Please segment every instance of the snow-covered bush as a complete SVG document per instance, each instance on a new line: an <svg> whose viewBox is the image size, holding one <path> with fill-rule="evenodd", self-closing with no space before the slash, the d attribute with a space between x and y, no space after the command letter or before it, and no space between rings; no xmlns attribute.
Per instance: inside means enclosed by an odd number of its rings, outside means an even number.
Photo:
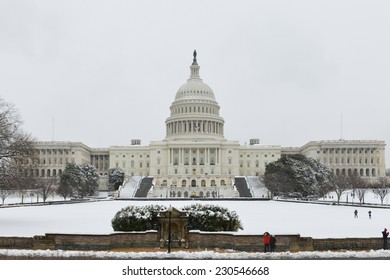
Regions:
<svg viewBox="0 0 390 280"><path fill-rule="evenodd" d="M167 209L165 206L157 205L149 205L147 206L129 206L124 208L117 212L111 222L112 226L115 231L143 231L148 230L157 229L158 225L158 213Z"/></svg>
<svg viewBox="0 0 390 280"><path fill-rule="evenodd" d="M193 204L193 205L188 206L181 209L189 213L189 229L195 230L208 231L236 231L239 229L243 229L240 219L235 211L230 211L226 208L214 205Z"/></svg>
<svg viewBox="0 0 390 280"><path fill-rule="evenodd" d="M235 211L230 211L226 208L213 205L208 205L195 204L181 208L181 210L189 213L189 229L205 231L236 231L239 229L243 229L240 219ZM157 229L158 225L158 213L167 210L166 206L156 205L150 205L148 206L129 206L124 208L117 212L111 222L112 226L115 231L142 231L154 229Z"/></svg>

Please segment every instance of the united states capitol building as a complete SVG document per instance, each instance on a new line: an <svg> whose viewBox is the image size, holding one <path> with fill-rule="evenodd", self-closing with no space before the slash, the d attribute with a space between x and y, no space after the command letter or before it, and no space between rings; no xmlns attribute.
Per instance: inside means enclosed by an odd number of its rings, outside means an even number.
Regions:
<svg viewBox="0 0 390 280"><path fill-rule="evenodd" d="M107 148L91 148L79 142L61 142L57 141L36 143L36 152L39 158L39 165L35 171L36 175L44 177L60 176L66 164L72 162L77 164L90 163L97 169L100 175L100 190L107 190L108 172L110 168L121 168L125 173L125 184L118 191L117 195L123 197L174 197L178 198L193 197L234 197L267 196L266 190L258 178L263 174L268 163L278 160L282 155L300 153L317 160L338 174L358 174L370 179L385 176L385 142L376 140L355 140L311 141L301 147L282 147L278 145L261 145L258 139L250 139L249 145L242 145L237 141L224 139L224 120L220 113L220 108L213 91L200 77L200 67L197 62L197 55L194 51L189 78L177 91L170 108L170 116L165 120L166 134L162 141L152 141L148 146L142 146L140 140L135 139L127 146L111 146Z"/></svg>

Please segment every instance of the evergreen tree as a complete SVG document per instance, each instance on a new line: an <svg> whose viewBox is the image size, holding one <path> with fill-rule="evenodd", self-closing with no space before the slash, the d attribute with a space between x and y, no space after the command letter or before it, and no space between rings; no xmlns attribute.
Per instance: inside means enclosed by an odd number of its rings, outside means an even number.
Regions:
<svg viewBox="0 0 390 280"><path fill-rule="evenodd" d="M313 159L301 154L294 154L290 155L283 155L279 160L270 163L266 166L266 170L264 176L264 181L266 186L273 194L280 195L289 195L296 193L303 196L316 195L320 193L320 188L323 187L328 180L330 175L329 169L325 166Z"/></svg>
<svg viewBox="0 0 390 280"><path fill-rule="evenodd" d="M74 163L68 163L65 168L60 178L60 184L59 191L61 195L65 198L71 194L76 195L82 198L90 195L94 195L98 188L98 184L99 176L96 170L92 165L88 164L78 165Z"/></svg>
<svg viewBox="0 0 390 280"><path fill-rule="evenodd" d="M112 168L111 170L110 168L108 174L109 178L108 183L109 189L114 190L118 190L119 186L123 185L125 174L123 170L119 168Z"/></svg>
<svg viewBox="0 0 390 280"><path fill-rule="evenodd" d="M83 190L84 179L83 175L79 166L74 163L67 163L65 168L60 177L60 186L59 190L65 198L64 194L65 195L67 196L72 195L78 195L82 197L83 197L87 194Z"/></svg>
<svg viewBox="0 0 390 280"><path fill-rule="evenodd" d="M86 163L87 164L83 164L79 167L84 177L84 188L87 195L94 195L97 193L99 184L99 176L97 171L95 167L90 164Z"/></svg>

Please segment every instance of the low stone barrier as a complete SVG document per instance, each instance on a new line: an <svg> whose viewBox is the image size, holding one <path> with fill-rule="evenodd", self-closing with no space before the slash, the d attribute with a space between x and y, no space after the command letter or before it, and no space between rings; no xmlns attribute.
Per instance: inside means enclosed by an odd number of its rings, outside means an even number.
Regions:
<svg viewBox="0 0 390 280"><path fill-rule="evenodd" d="M337 239L330 238L326 239L313 239L313 251L340 250L350 250L354 251L354 250L358 251L363 250L378 250L382 248L383 242L382 238L351 238Z"/></svg>
<svg viewBox="0 0 390 280"><path fill-rule="evenodd" d="M0 237L0 249L32 249L34 241L32 237Z"/></svg>
<svg viewBox="0 0 390 280"><path fill-rule="evenodd" d="M160 243L158 231L146 231L144 232L131 232L115 233L106 235L90 234L47 234L43 236L25 237L0 237L0 249L40 249L44 250L48 249L55 250L109 250L121 248L125 249L138 248L160 248ZM382 238L336 238L314 239L310 237L302 237L298 234L295 235L276 235L277 241L276 246L276 252L284 252L288 251L293 252L303 251L354 250L358 251L365 250L377 250L382 248ZM188 248L204 249L209 248L229 249L238 251L257 252L263 252L263 235L242 235L231 233L190 231L188 235Z"/></svg>

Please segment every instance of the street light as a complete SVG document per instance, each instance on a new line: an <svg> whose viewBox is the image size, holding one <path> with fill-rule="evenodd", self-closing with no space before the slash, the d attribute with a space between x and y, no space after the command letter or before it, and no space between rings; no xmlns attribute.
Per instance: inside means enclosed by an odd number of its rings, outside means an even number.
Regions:
<svg viewBox="0 0 390 280"><path fill-rule="evenodd" d="M172 208L171 206L167 209L168 213L168 252L166 253L171 253L171 220Z"/></svg>
<svg viewBox="0 0 390 280"><path fill-rule="evenodd" d="M31 204L32 206L32 201L34 194L33 192L30 192Z"/></svg>

